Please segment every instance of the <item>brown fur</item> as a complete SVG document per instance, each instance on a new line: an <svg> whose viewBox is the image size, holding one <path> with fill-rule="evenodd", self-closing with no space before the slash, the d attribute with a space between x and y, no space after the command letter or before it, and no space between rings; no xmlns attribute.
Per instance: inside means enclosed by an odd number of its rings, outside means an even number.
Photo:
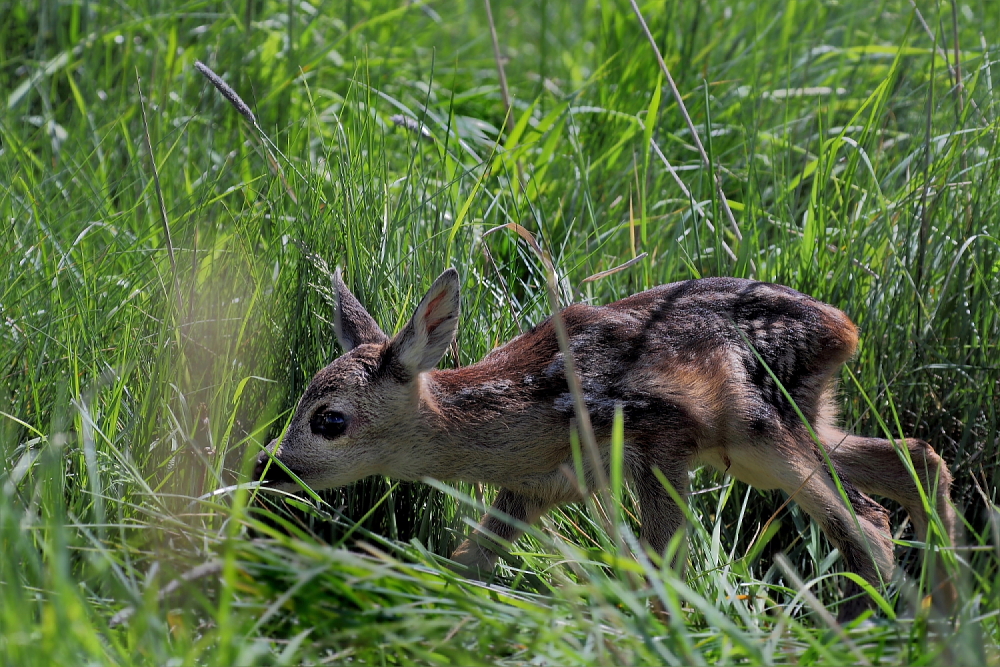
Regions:
<svg viewBox="0 0 1000 667"><path fill-rule="evenodd" d="M782 489L819 523L844 556L847 567L878 588L891 578L895 566L886 511L866 494L882 495L898 501L909 512L921 540L929 524L916 482L891 441L847 435L836 427L835 375L857 347L857 328L841 311L784 286L720 277L664 285L606 306L571 305L562 312L585 401L598 444L606 455L616 406L624 410L627 472L639 498L644 542L661 554L684 517L653 471L659 470L681 496L686 493L691 466L708 464L760 489ZM340 486L375 473L409 481L424 478L490 483L501 487L493 509L528 525L555 505L579 499L577 486L564 472L572 463L570 433L576 414L551 318L467 367L450 370L433 369L455 337L459 312L458 274L450 269L437 279L401 333L387 337L336 274L335 330L346 354L318 372L302 399L282 441L260 455L257 474L271 484L294 488L286 474L268 459L273 455L314 489ZM955 516L949 500L950 475L944 462L926 442L907 440L915 476L932 501L950 540L955 540ZM452 558L475 574L491 572L496 559L491 540L515 541L521 532L499 517L487 515L474 535L457 549ZM794 406L816 431L851 504L843 503L823 452L813 440ZM855 617L870 603L860 596L841 607L841 619ZM944 602L953 602L954 589L945 585ZM326 417L334 426L316 426ZM585 471L592 486L595 474Z"/></svg>

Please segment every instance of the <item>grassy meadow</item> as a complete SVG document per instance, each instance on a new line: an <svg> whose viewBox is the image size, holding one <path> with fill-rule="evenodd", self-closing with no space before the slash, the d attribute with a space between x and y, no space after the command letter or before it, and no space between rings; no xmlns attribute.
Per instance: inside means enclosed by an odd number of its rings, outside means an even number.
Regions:
<svg viewBox="0 0 1000 667"><path fill-rule="evenodd" d="M0 661L5 665L380 665L859 664L1000 664L1000 88L1000 9L994 0L666 0L638 4L680 94L677 100L628 0L493 0L491 20L481 0L309 0L54 2L26 0L0 3ZM455 265L463 282L463 312L457 348L443 363L466 365L550 313L544 260L511 229L485 233L510 221L524 227L552 261L560 302L604 303L662 283L703 276L737 276L784 283L842 308L861 328L860 351L843 373L843 420L857 434L926 438L951 464L963 543L932 552L961 583L955 618L941 619L926 600L929 573L903 513L893 506L901 576L881 595L879 612L844 628L832 622L846 582L838 555L804 513L777 492L760 492L705 469L693 472L685 572L656 567L637 545L634 498L618 488L611 506L567 505L514 545L491 583L470 582L448 571L445 559L496 489L367 479L347 489L284 498L247 486L252 459L284 427L313 372L340 354L332 329L331 273L335 266L387 332L397 330L440 270ZM215 70L252 108L254 122L239 114L193 66L198 60ZM635 258L639 260L613 275L584 280ZM602 511L620 530L606 531Z"/></svg>

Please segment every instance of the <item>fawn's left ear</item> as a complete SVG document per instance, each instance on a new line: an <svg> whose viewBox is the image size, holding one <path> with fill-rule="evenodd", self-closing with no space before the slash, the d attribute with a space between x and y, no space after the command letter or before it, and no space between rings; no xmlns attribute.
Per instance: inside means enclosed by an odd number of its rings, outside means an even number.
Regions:
<svg viewBox="0 0 1000 667"><path fill-rule="evenodd" d="M420 303L411 319L392 341L391 348L397 359L412 377L432 369L436 366L455 337L460 317L460 292L458 272L453 268L449 268L438 277Z"/></svg>
<svg viewBox="0 0 1000 667"><path fill-rule="evenodd" d="M384 343L389 339L368 312L351 292L343 281L341 270L338 266L333 277L333 283L335 299L334 328L338 341L346 353L360 345L368 343Z"/></svg>

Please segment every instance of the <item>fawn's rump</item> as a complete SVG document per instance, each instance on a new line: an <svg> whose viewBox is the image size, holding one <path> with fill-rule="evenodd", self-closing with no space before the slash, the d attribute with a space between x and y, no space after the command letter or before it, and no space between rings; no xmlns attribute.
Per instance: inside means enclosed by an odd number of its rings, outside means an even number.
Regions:
<svg viewBox="0 0 1000 667"><path fill-rule="evenodd" d="M832 419L833 377L857 346L857 328L842 311L784 286L732 278L710 278L664 285L603 307L573 306L563 311L587 400L599 424L613 416L613 405L620 402L626 414L626 428L642 428L643 423L668 427L719 430L722 437L740 424L744 436L767 438L776 428L798 430L804 416L810 423ZM548 320L540 328L550 328Z"/></svg>

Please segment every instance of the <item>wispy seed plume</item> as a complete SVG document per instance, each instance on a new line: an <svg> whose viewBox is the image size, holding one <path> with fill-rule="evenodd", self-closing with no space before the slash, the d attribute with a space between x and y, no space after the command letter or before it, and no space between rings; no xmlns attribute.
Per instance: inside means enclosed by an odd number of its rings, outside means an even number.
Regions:
<svg viewBox="0 0 1000 667"><path fill-rule="evenodd" d="M257 122L253 113L241 97L220 77L210 68L200 61L196 61L194 66L199 72L203 74L230 103L235 109L255 126L257 126Z"/></svg>

